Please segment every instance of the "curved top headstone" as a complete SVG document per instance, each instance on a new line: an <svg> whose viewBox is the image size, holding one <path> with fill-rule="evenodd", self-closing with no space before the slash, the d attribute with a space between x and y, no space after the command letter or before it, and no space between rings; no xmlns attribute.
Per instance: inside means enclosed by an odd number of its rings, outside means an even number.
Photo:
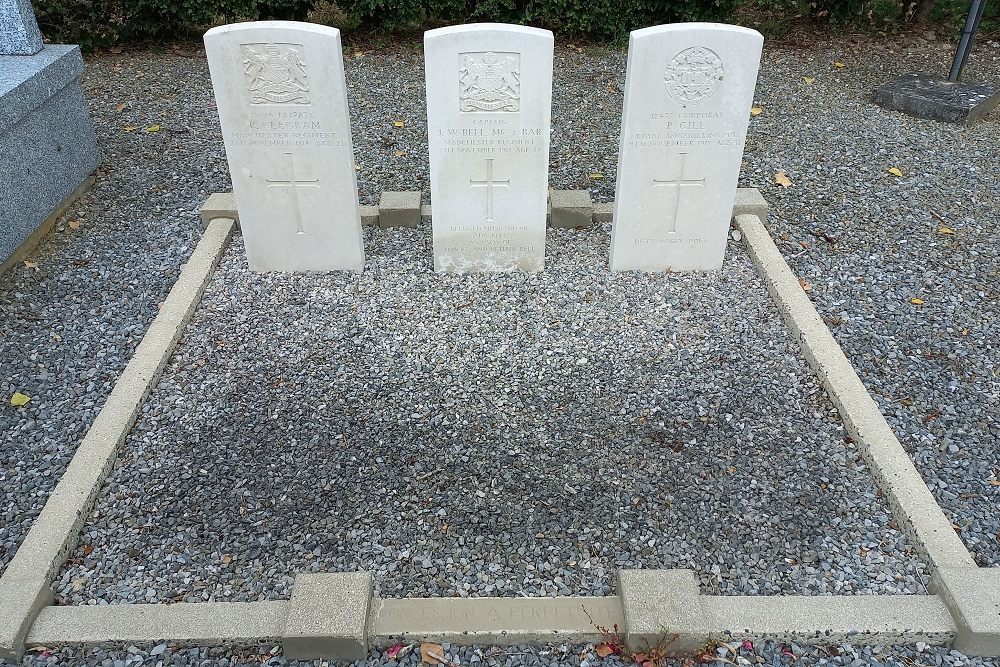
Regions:
<svg viewBox="0 0 1000 667"><path fill-rule="evenodd" d="M282 21L261 21L221 26L206 32L204 39L249 266L256 271L306 271L361 270L365 261L340 34L335 28L306 23Z"/></svg>
<svg viewBox="0 0 1000 667"><path fill-rule="evenodd" d="M717 270L722 266L764 38L757 31L737 26L709 23L685 23L651 27L631 32L630 39L618 164L611 258L612 270Z"/></svg>
<svg viewBox="0 0 1000 667"><path fill-rule="evenodd" d="M35 17L30 0L0 0L0 55L33 55L42 50L43 46L42 36Z"/></svg>
<svg viewBox="0 0 1000 667"><path fill-rule="evenodd" d="M424 33L434 258L436 270L461 272L538 271L544 267L547 184L553 48L553 34L547 30L507 24L483 23L440 28Z"/></svg>

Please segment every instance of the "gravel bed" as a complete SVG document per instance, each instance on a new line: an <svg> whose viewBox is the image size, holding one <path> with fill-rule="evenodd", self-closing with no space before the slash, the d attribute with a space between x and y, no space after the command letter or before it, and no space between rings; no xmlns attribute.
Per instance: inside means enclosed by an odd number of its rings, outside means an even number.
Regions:
<svg viewBox="0 0 1000 667"><path fill-rule="evenodd" d="M104 160L95 185L65 213L52 234L29 260L34 266L22 264L0 278L0 572L6 567L157 311L202 231L196 210L207 192L230 187L217 126L209 105L211 94L203 60L175 55L142 53L96 58L87 64L83 84ZM16 390L32 397L25 408L13 408L8 401ZM156 124L163 124L159 132L143 131Z"/></svg>
<svg viewBox="0 0 1000 667"><path fill-rule="evenodd" d="M925 592L926 572L901 535L831 404L793 343L748 256L734 241L722 274L610 274L606 269L610 224L590 232L552 231L542 274L438 275L430 269L430 230L367 230L368 267L363 275L251 274L239 240L227 253L158 388L153 392L57 586L61 603L270 599L288 597L294 572L371 570L380 595L608 595L618 568L691 567L707 591L731 594Z"/></svg>
<svg viewBox="0 0 1000 667"><path fill-rule="evenodd" d="M703 659L670 659L659 662L657 667L690 667L694 664L717 667L735 664L774 667L821 665L849 667L876 665L887 667L938 666L961 667L994 667L994 659L969 657L955 650L922 644L890 646L857 646L846 644L828 647L815 647L734 641L711 646ZM245 665L276 667L322 667L330 664L360 667L417 667L421 665L417 645L401 658L390 659L384 650L372 650L368 659L354 662L302 661L285 659L280 653L280 647L265 645L249 650L234 651L226 648L176 648L161 644L154 647L130 647L123 649L64 650L28 653L22 667L54 667L58 665L86 665L96 667L160 667L167 665L202 667L234 667ZM452 665L476 665L480 667L558 666L573 667L617 667L632 664L615 655L599 658L594 645L566 645L498 647L482 646L460 647L445 644L443 649Z"/></svg>
<svg viewBox="0 0 1000 667"><path fill-rule="evenodd" d="M761 188L773 207L769 226L796 272L811 281L813 298L980 565L1000 566L1000 452L1000 384L996 379L998 327L998 192L987 184L1000 180L998 113L968 129L918 120L869 105L869 92L888 77L910 71L946 71L954 46L942 40L895 36L890 40L844 38L802 46L767 46L756 99L765 111L753 119L741 184ZM200 233L195 210L207 193L230 188L203 55L184 49L107 54L89 59L83 82L105 161L96 187L74 207L34 258L39 270L21 266L0 280L0 571L6 565L58 478ZM381 189L427 188L420 44L380 47L348 45L347 62L362 202L374 204ZM561 42L556 51L551 184L555 187L589 187L596 201L611 199L625 53L601 47L572 48ZM1000 44L982 39L974 51L967 77L1000 80ZM12 409L5 399L16 390L33 396L27 408ZM795 184L786 190L772 184L775 171L785 170ZM900 167L904 177L888 176L887 167ZM69 219L82 222L78 231L64 225Z"/></svg>

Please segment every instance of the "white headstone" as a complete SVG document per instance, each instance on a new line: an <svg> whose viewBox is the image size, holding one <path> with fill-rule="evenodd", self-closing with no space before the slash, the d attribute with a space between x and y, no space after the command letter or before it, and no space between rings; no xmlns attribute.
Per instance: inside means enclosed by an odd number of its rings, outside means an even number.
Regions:
<svg viewBox="0 0 1000 667"><path fill-rule="evenodd" d="M473 24L432 30L425 33L425 51L433 239L435 268L440 271L540 271L544 266L553 47L551 31L504 24Z"/></svg>
<svg viewBox="0 0 1000 667"><path fill-rule="evenodd" d="M754 30L722 24L690 23L654 27L631 32L617 176L611 257L611 270L718 270L722 266L764 37Z"/></svg>
<svg viewBox="0 0 1000 667"><path fill-rule="evenodd" d="M314 24L280 21L265 21L221 26L206 32L204 39L240 221L250 268L256 271L291 271L362 270L365 259L339 30Z"/></svg>

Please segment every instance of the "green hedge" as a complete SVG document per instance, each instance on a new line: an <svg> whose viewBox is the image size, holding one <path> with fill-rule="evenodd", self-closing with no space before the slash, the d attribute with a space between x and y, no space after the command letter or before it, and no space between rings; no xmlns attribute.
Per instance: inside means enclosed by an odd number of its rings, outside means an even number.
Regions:
<svg viewBox="0 0 1000 667"><path fill-rule="evenodd" d="M820 22L882 28L930 20L953 26L960 23L968 5L967 0L482 0L336 0L333 11L319 12L335 18L339 27L384 32L477 21L519 23L549 28L562 35L609 39L623 38L632 29L676 21L726 21L738 10L759 14L809 17ZM319 4L329 11L330 0L33 0L40 25L49 40L80 44L87 50L125 41L175 37L199 33L214 22L259 19L303 19ZM987 11L988 23L998 12L995 2Z"/></svg>

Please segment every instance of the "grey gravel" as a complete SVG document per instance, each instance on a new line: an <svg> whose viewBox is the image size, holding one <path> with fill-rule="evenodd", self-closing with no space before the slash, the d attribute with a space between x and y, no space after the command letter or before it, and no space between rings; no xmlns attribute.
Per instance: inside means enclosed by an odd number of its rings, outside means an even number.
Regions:
<svg viewBox="0 0 1000 667"><path fill-rule="evenodd" d="M908 37L887 41L842 39L805 48L768 46L756 100L766 111L753 119L741 184L761 188L772 205L771 230L795 271L812 282L812 297L981 566L1000 564L1000 473L997 359L997 190L987 184L999 181L997 113L969 129L942 125L879 109L868 103L869 92L888 77L908 71L945 71L952 48L947 42ZM172 282L201 230L194 211L207 192L229 188L203 58L200 54L140 52L92 58L84 82L106 163L96 189L63 218L83 221L77 233L62 224L38 256L39 271L22 266L0 283L0 422L0 569L8 562ZM414 47L364 48L347 50L362 201L374 204L381 189L427 188L420 55ZM554 187L590 187L595 200L611 199L624 54L611 49L557 49L551 182ZM1000 78L1000 45L982 40L975 53L967 76L993 80ZM5 402L14 389L33 395L28 408L14 410ZM773 173L781 168L796 184L787 191L772 184ZM889 166L901 168L903 179L887 175ZM152 123L164 126L159 133L142 132ZM113 107L119 100L129 104L121 114ZM406 119L404 129L391 126L395 119ZM955 235L936 232L947 225Z"/></svg>
<svg viewBox="0 0 1000 667"><path fill-rule="evenodd" d="M846 644L827 647L812 647L764 642L756 644L738 639L707 647L705 660L698 657L662 660L657 667L690 667L695 664L717 667L729 665L763 665L767 667L826 665L833 667L861 667L867 665L882 665L886 667L910 667L914 665L960 667L995 667L997 661L987 658L973 658L948 648L922 644L893 646L857 646ZM404 655L390 660L385 650L372 650L367 659L353 662L303 661L284 659L279 646L263 645L251 649L168 647L161 655L152 655L148 647L132 647L121 649L60 650L29 653L22 662L24 667L54 667L58 665L87 665L93 667L126 667L175 665L179 667L238 667L244 665L266 665L270 667L322 667L326 665L365 667L419 667L419 645L411 645ZM442 647L452 665L487 667L535 666L540 667L617 667L634 664L615 654L604 658L598 656L593 645L512 646L508 647L476 646L465 647L446 644Z"/></svg>
<svg viewBox="0 0 1000 667"><path fill-rule="evenodd" d="M927 574L898 530L826 395L793 343L745 251L733 242L722 274L610 274L606 268L610 224L589 232L551 231L544 274L438 275L430 267L430 230L366 230L368 259L365 274L252 274L237 240L225 257L162 380L148 402L57 586L62 603L271 599L288 596L294 572L371 570L382 596L459 595L608 595L617 568L691 567L707 591L734 594L923 592Z"/></svg>

